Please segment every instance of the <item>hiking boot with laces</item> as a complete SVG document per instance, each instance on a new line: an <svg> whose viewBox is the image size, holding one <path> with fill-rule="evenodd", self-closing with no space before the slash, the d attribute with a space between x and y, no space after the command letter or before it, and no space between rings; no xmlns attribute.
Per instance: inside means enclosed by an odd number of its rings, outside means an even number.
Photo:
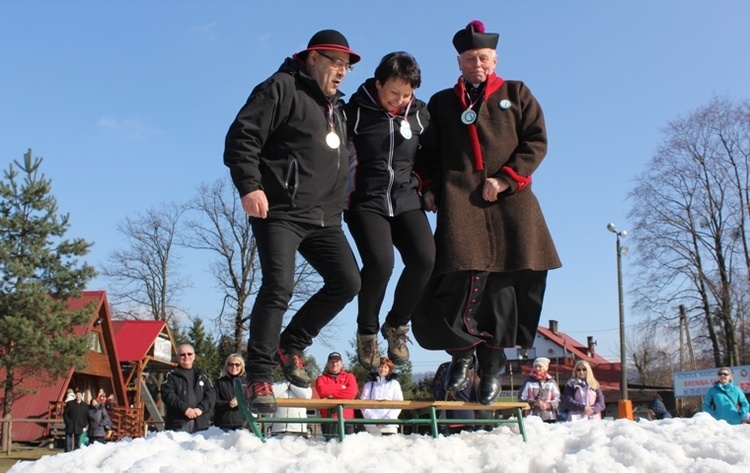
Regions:
<svg viewBox="0 0 750 473"><path fill-rule="evenodd" d="M279 365L285 378L292 384L299 387L306 388L311 386L311 380L305 370L304 359L303 353L292 351L287 352L279 348L277 351L275 358Z"/></svg>
<svg viewBox="0 0 750 473"><path fill-rule="evenodd" d="M275 396L274 396L271 383L265 382L250 382L245 387L245 393L246 401L250 410L254 413L258 414L269 413L275 413L277 406Z"/></svg>
<svg viewBox="0 0 750 473"><path fill-rule="evenodd" d="M409 331L409 327L405 325L394 327L385 323L381 328L381 332L383 336L387 341L388 345L388 357L395 365L401 365L407 362L409 358L409 351L406 344L410 341L407 335Z"/></svg>
<svg viewBox="0 0 750 473"><path fill-rule="evenodd" d="M357 333L356 339L357 341L357 351L358 361L362 367L369 371L376 371L380 365L380 353L378 348L377 335L365 335Z"/></svg>

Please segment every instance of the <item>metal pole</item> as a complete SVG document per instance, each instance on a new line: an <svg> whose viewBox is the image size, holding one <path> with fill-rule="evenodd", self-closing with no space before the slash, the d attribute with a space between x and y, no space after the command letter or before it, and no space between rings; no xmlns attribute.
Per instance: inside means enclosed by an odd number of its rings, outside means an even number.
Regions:
<svg viewBox="0 0 750 473"><path fill-rule="evenodd" d="M619 231L616 235L617 267L618 275L619 318L620 334L621 381L621 396L622 400L628 400L628 387L626 365L627 356L626 353L625 332L624 311L624 303L623 292L621 254L620 234Z"/></svg>

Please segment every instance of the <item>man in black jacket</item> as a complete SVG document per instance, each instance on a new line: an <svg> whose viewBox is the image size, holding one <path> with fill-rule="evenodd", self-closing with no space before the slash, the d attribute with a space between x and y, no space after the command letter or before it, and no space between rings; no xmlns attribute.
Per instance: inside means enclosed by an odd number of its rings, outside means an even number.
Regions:
<svg viewBox="0 0 750 473"><path fill-rule="evenodd" d="M336 30L323 30L313 35L306 49L286 59L277 72L254 89L229 129L225 140L224 162L229 168L244 210L249 217L262 269L262 280L251 315L246 367L248 384L246 395L250 408L257 412L272 413L277 409L272 387L274 366L278 363L287 379L298 387L308 387L312 383L304 367L304 352L325 325L329 323L359 291L360 281L358 267L341 226L348 162L345 116L341 108L339 86L352 65L360 60L360 56L350 49L346 38ZM322 276L325 286L302 306L281 333L282 321L294 290L296 251Z"/></svg>
<svg viewBox="0 0 750 473"><path fill-rule="evenodd" d="M81 391L76 391L75 395L75 399L67 402L64 409L63 416L66 437L65 442L65 453L80 448L80 437L88 423L88 405L83 401L83 397Z"/></svg>
<svg viewBox="0 0 750 473"><path fill-rule="evenodd" d="M169 430L195 432L208 429L216 398L216 392L210 380L204 371L194 366L195 352L191 345L186 344L178 347L178 367L168 373L161 387L161 396L166 407L165 428Z"/></svg>

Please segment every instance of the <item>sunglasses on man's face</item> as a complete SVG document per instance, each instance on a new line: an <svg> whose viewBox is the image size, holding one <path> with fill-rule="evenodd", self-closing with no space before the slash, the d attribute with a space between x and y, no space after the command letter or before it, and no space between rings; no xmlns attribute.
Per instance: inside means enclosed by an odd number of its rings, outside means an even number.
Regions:
<svg viewBox="0 0 750 473"><path fill-rule="evenodd" d="M717 376L730 376L730 373L723 372L721 372L717 374L719 375Z"/></svg>

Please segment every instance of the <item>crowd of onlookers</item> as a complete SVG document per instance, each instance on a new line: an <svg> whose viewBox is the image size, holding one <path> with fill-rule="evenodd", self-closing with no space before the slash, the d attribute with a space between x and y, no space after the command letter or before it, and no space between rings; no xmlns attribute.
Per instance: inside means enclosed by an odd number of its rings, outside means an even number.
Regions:
<svg viewBox="0 0 750 473"><path fill-rule="evenodd" d="M240 412L234 385L235 377L245 382L245 361L240 354L232 354L226 359L219 379L213 384L205 372L195 365L195 350L190 344L178 346L178 366L167 374L160 390L165 409L165 429L195 433L207 429L212 425L226 431L243 428L246 424ZM533 361L532 370L518 391L518 400L529 404L527 415L537 416L547 423L601 419L605 406L602 390L588 361L579 360L574 364L572 376L560 389L555 379L549 372L550 360L541 356ZM354 374L346 370L340 352L329 353L323 373L315 379L314 389L320 399L357 399L404 400L403 394L393 362L387 357L381 357L377 370L369 374L361 389ZM65 398L64 417L66 438L64 451L70 451L88 443L102 442L108 439L112 424L108 411L115 406L113 394L108 396L102 390L86 404L82 392L69 389ZM732 424L748 422L748 403L745 395L732 381L731 369L723 367L718 370L718 379L704 398L703 409L714 417ZM470 370L466 386L458 391L446 390L446 378L451 362L440 365L432 381L433 399L478 402L479 377L474 370ZM350 419L358 415L366 419L378 419L383 421L364 425L364 430L374 435L390 435L398 433L398 426L388 421L399 417L401 409L343 409L344 418ZM470 420L490 418L494 413L488 410L446 410L443 415L450 419L456 419L456 423L441 423L440 428L443 435L479 428L486 424L473 425ZM276 399L290 398L309 399L313 397L313 386L301 387L283 379L271 385ZM309 435L308 426L303 422L271 423L271 435ZM672 417L658 393L648 405L650 418L660 420ZM307 418L307 410L302 407L280 407L271 415L287 419ZM324 436L331 438L337 434L338 423L326 423L320 426ZM335 417L338 413L321 410L320 417ZM354 425L346 422L346 434L354 433Z"/></svg>
<svg viewBox="0 0 750 473"><path fill-rule="evenodd" d="M65 439L64 450L68 452L79 448L84 445L107 440L111 433L112 423L108 411L116 405L113 395L107 396L103 389L99 390L98 394L88 402L84 401L83 391L70 388L66 392L64 400L63 418L65 426Z"/></svg>
<svg viewBox="0 0 750 473"><path fill-rule="evenodd" d="M245 362L240 354L232 354L227 358L221 376L214 387L205 373L193 364L195 353L191 345L183 345L178 348L179 366L168 374L162 388L162 398L167 409L166 425L168 429L195 432L214 425L224 430L235 430L243 427L245 422L240 413L234 387L234 379L239 377L244 382ZM571 377L560 387L549 372L550 362L549 358L539 357L533 361L532 370L518 391L518 400L529 403L527 415L538 416L545 422L592 420L601 419L605 408L604 395L589 363L581 359L575 363ZM320 399L362 399L403 400L403 394L393 362L388 357L381 357L376 371L369 374L361 389L354 375L345 369L341 353L333 352L328 357L323 373L314 380L314 389ZM738 388L731 383L731 371L723 367L719 372L719 380L706 397L704 410L719 418L738 424L747 413L747 402ZM433 399L477 402L479 378L474 369L470 371L467 385L460 391L445 390L445 380L450 364L446 362L439 366L432 382ZM382 423L365 424L364 430L375 435L390 435L398 432L398 426L387 421L400 417L400 409L362 409L360 413L352 409L343 409L344 418L351 419L358 415L367 419L382 419ZM441 424L441 433L446 434L478 428L483 424L473 425L470 420L488 418L495 413L487 410L446 410L443 415L450 419L456 419L456 423ZM273 384L273 393L276 398L295 398L308 399L313 397L313 387L301 387L283 379ZM291 434L306 435L309 431L304 423L271 423L270 433L274 435ZM650 418L659 420L672 417L658 393L648 405ZM279 407L273 415L284 418L307 418L307 410L301 407ZM326 437L334 437L338 424L326 423L321 426L322 432ZM718 396L717 391L734 397L732 402L723 402L727 397ZM347 434L354 432L355 425L346 422ZM320 417L336 416L322 409Z"/></svg>

